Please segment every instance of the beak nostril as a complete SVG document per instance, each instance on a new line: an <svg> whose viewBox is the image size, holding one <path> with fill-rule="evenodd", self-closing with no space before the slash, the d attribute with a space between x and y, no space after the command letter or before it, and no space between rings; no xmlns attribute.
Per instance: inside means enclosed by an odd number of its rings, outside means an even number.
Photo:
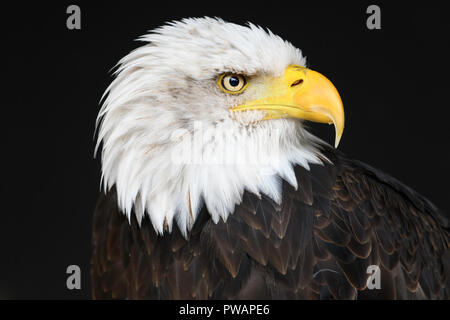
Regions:
<svg viewBox="0 0 450 320"><path fill-rule="evenodd" d="M297 86L298 85L302 83L303 83L303 79L299 79L295 81L291 84L291 87Z"/></svg>

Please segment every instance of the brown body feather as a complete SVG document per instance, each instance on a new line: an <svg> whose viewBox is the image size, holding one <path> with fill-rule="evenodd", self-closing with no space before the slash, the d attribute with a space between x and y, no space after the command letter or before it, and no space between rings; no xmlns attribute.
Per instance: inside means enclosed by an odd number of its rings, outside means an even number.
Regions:
<svg viewBox="0 0 450 320"><path fill-rule="evenodd" d="M298 191L284 182L282 203L278 205L265 196L261 198L246 192L243 201L226 222L213 223L204 207L186 241L175 226L173 233L157 236L147 217L139 227L133 216L130 223L118 208L115 189L101 195L94 216L92 263L91 272L94 298L165 299L444 299L450 298L450 244L449 219L424 198L394 179L360 162L349 160L330 149L325 154L334 163L321 166L312 166L310 172L301 167L295 168L299 186ZM381 268L381 289L367 289L366 284L369 275L366 271L371 264Z"/></svg>

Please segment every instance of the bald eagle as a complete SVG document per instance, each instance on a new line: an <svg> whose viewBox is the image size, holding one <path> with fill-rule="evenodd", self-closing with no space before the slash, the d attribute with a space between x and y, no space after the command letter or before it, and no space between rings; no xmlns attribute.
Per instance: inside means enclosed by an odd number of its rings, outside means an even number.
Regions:
<svg viewBox="0 0 450 320"><path fill-rule="evenodd" d="M215 18L195 18L169 23L140 38L146 44L130 53L119 62L113 81L106 91L98 118L98 144L101 150L103 191L94 212L91 272L94 298L168 299L447 299L450 295L450 242L448 217L425 198L390 176L361 162L347 158L336 149L344 129L344 110L338 91L326 77L305 67L306 61L300 50L267 30L252 24L241 26ZM337 133L334 147L308 132L306 121L333 124ZM368 270L378 270L379 285L370 287L373 274Z"/></svg>

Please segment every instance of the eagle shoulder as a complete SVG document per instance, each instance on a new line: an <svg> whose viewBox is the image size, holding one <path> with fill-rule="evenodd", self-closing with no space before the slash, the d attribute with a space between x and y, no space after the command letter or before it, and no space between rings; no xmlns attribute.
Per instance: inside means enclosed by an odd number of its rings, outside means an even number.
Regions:
<svg viewBox="0 0 450 320"><path fill-rule="evenodd" d="M132 214L129 222L117 206L115 188L100 197L94 216L92 263L91 272L94 298L210 299L363 299L367 298L396 299L432 299L449 298L450 250L448 218L426 199L393 178L358 161L346 159L342 154L328 150L325 155L332 161L322 166L314 164L308 171L302 167L294 168L299 185L296 189L287 183L283 182L283 197L280 204L267 197L245 192L242 201L226 221L213 222L206 208L202 209L192 230L186 240L175 226L171 232L159 237L146 217L140 227ZM372 290L367 287L369 266L377 266L380 271L381 288Z"/></svg>

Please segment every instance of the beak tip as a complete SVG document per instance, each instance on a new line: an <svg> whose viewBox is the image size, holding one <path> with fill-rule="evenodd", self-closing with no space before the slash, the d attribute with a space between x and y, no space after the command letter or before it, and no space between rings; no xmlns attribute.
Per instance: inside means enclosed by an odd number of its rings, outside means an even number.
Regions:
<svg viewBox="0 0 450 320"><path fill-rule="evenodd" d="M334 146L335 148L336 149L337 149L339 144L339 140L337 139L336 138Z"/></svg>
<svg viewBox="0 0 450 320"><path fill-rule="evenodd" d="M335 142L334 146L336 150L337 149L340 142L342 136L342 132L336 132L335 138Z"/></svg>

